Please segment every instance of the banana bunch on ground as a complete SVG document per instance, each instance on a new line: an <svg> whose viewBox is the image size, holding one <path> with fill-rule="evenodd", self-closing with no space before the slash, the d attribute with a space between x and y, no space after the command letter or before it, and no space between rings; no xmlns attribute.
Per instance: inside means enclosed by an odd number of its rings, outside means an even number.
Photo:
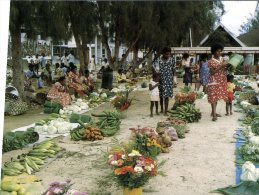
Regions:
<svg viewBox="0 0 259 195"><path fill-rule="evenodd" d="M119 112L115 111L104 111L102 114L98 115L93 114L91 115L100 118L96 124L101 130L103 136L111 136L115 134L120 128L121 120L121 116Z"/></svg>
<svg viewBox="0 0 259 195"><path fill-rule="evenodd" d="M194 105L192 104L186 104L179 106L175 109L177 110L167 111L170 113L171 117L183 120L189 123L198 122L201 118L201 113L199 109L196 109Z"/></svg>
<svg viewBox="0 0 259 195"><path fill-rule="evenodd" d="M3 195L26 195L29 193L26 193L26 189L22 186L14 182L10 181L2 181L1 183L1 187L0 194Z"/></svg>
<svg viewBox="0 0 259 195"><path fill-rule="evenodd" d="M75 141L79 141L83 139L85 132L85 128L81 126L79 127L78 127L70 131L70 136L71 140Z"/></svg>

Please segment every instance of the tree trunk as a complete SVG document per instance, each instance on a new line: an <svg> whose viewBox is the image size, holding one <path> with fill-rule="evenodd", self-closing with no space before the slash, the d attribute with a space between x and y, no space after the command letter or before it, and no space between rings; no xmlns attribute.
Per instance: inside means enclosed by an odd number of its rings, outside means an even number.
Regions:
<svg viewBox="0 0 259 195"><path fill-rule="evenodd" d="M24 91L24 76L22 60L21 35L20 27L17 27L17 30L13 31L11 31L11 41L12 48L11 46L12 54L12 63L13 79L13 83L14 87L18 90L20 97L24 100L25 100Z"/></svg>
<svg viewBox="0 0 259 195"><path fill-rule="evenodd" d="M147 65L150 66L152 65L152 52L148 52L147 57ZM150 51L152 51L151 49Z"/></svg>
<svg viewBox="0 0 259 195"><path fill-rule="evenodd" d="M138 59L138 53L139 49L136 45L133 49L133 66L137 63Z"/></svg>
<svg viewBox="0 0 259 195"><path fill-rule="evenodd" d="M83 36L82 39L82 45L84 60L84 70L87 69L88 69L89 59L89 47L87 45L87 41L86 37Z"/></svg>
<svg viewBox="0 0 259 195"><path fill-rule="evenodd" d="M119 64L119 52L120 44L119 37L117 37L117 32L116 35L115 41L115 45L114 56L115 60L114 64L115 62L114 66L115 64L115 69L118 69L119 67L118 68Z"/></svg>
<svg viewBox="0 0 259 195"><path fill-rule="evenodd" d="M147 54L143 57L143 59L137 62L134 67L138 67L141 63L143 63L148 56L149 55L151 54L151 59L152 57L152 49L150 49Z"/></svg>
<svg viewBox="0 0 259 195"><path fill-rule="evenodd" d="M78 50L79 59L80 63L80 71L78 71L82 74L80 75L84 75L85 66L84 61L84 54L83 49L80 38L79 34L73 30L73 34L75 38L76 45Z"/></svg>

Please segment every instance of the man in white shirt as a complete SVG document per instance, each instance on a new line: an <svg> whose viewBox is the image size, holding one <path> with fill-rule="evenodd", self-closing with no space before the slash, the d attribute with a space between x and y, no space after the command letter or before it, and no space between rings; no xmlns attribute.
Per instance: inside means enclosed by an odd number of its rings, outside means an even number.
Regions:
<svg viewBox="0 0 259 195"><path fill-rule="evenodd" d="M69 55L67 57L68 64L71 63L75 64L75 61L74 52L75 51L71 50Z"/></svg>
<svg viewBox="0 0 259 195"><path fill-rule="evenodd" d="M67 59L68 55L66 51L65 53L61 58L61 63L62 63L66 66L68 66L68 60Z"/></svg>

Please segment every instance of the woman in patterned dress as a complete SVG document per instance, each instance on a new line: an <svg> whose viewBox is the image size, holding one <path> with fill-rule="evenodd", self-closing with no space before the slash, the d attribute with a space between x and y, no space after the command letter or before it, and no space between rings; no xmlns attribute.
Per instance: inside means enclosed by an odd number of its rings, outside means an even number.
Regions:
<svg viewBox="0 0 259 195"><path fill-rule="evenodd" d="M65 85L65 80L66 80L64 76L63 76L58 79L58 80L52 87L48 93L47 98L50 99L50 100L61 104L63 107L71 103L71 98Z"/></svg>
<svg viewBox="0 0 259 195"><path fill-rule="evenodd" d="M68 85L70 89L71 88L75 90L81 97L83 97L85 93L84 94L84 89L81 82L79 77L76 71L77 69L78 68L74 65L71 65L70 67L70 71L67 76L68 81Z"/></svg>
<svg viewBox="0 0 259 195"><path fill-rule="evenodd" d="M160 99L161 113L165 112L164 113L164 115L167 115L168 108L169 102L169 97L172 97L173 95L173 79L174 65L174 60L170 57L171 55L171 49L167 47L166 46L163 50L163 56L158 60L159 66L160 76L159 91L160 95Z"/></svg>
<svg viewBox="0 0 259 195"><path fill-rule="evenodd" d="M215 45L211 47L211 52L213 55L212 59L208 61L209 71L208 95L208 101L211 105L212 111L211 115L213 116L212 120L215 121L218 119L216 118L222 116L216 113L217 102L220 100L225 100L225 102L228 98L227 93L227 64L220 55L224 47L220 44L215 44Z"/></svg>

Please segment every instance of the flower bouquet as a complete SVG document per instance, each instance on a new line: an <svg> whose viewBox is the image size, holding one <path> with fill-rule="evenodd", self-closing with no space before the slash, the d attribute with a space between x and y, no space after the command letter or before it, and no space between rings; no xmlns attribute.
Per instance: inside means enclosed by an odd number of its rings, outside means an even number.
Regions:
<svg viewBox="0 0 259 195"><path fill-rule="evenodd" d="M155 161L151 158L144 156L141 154L136 150L131 150L131 152L127 152L124 148L120 150L113 150L113 152L109 155L108 159L108 163L111 167L113 171L113 173L112 173L116 180L119 185L124 187L124 195L129 194L134 191L138 194L142 194L142 191L140 187L144 186L148 181L151 177L153 177L157 175L157 166Z"/></svg>
<svg viewBox="0 0 259 195"><path fill-rule="evenodd" d="M66 182L52 182L49 187L45 193L42 194L45 195L87 195L87 193L83 192L75 191L77 190L72 190L71 187L73 185L70 180L66 180Z"/></svg>
<svg viewBox="0 0 259 195"><path fill-rule="evenodd" d="M161 146L158 142L158 140L157 133L152 129L148 127L141 128L139 127L137 128L130 128L133 134L133 147L136 151L137 150L144 155L153 159L155 159L157 155L161 152Z"/></svg>
<svg viewBox="0 0 259 195"><path fill-rule="evenodd" d="M118 94L116 98L111 102L115 108L119 111L123 111L128 109L129 105L130 106L132 102L132 98L129 98L129 95L130 91L128 90L124 93Z"/></svg>

